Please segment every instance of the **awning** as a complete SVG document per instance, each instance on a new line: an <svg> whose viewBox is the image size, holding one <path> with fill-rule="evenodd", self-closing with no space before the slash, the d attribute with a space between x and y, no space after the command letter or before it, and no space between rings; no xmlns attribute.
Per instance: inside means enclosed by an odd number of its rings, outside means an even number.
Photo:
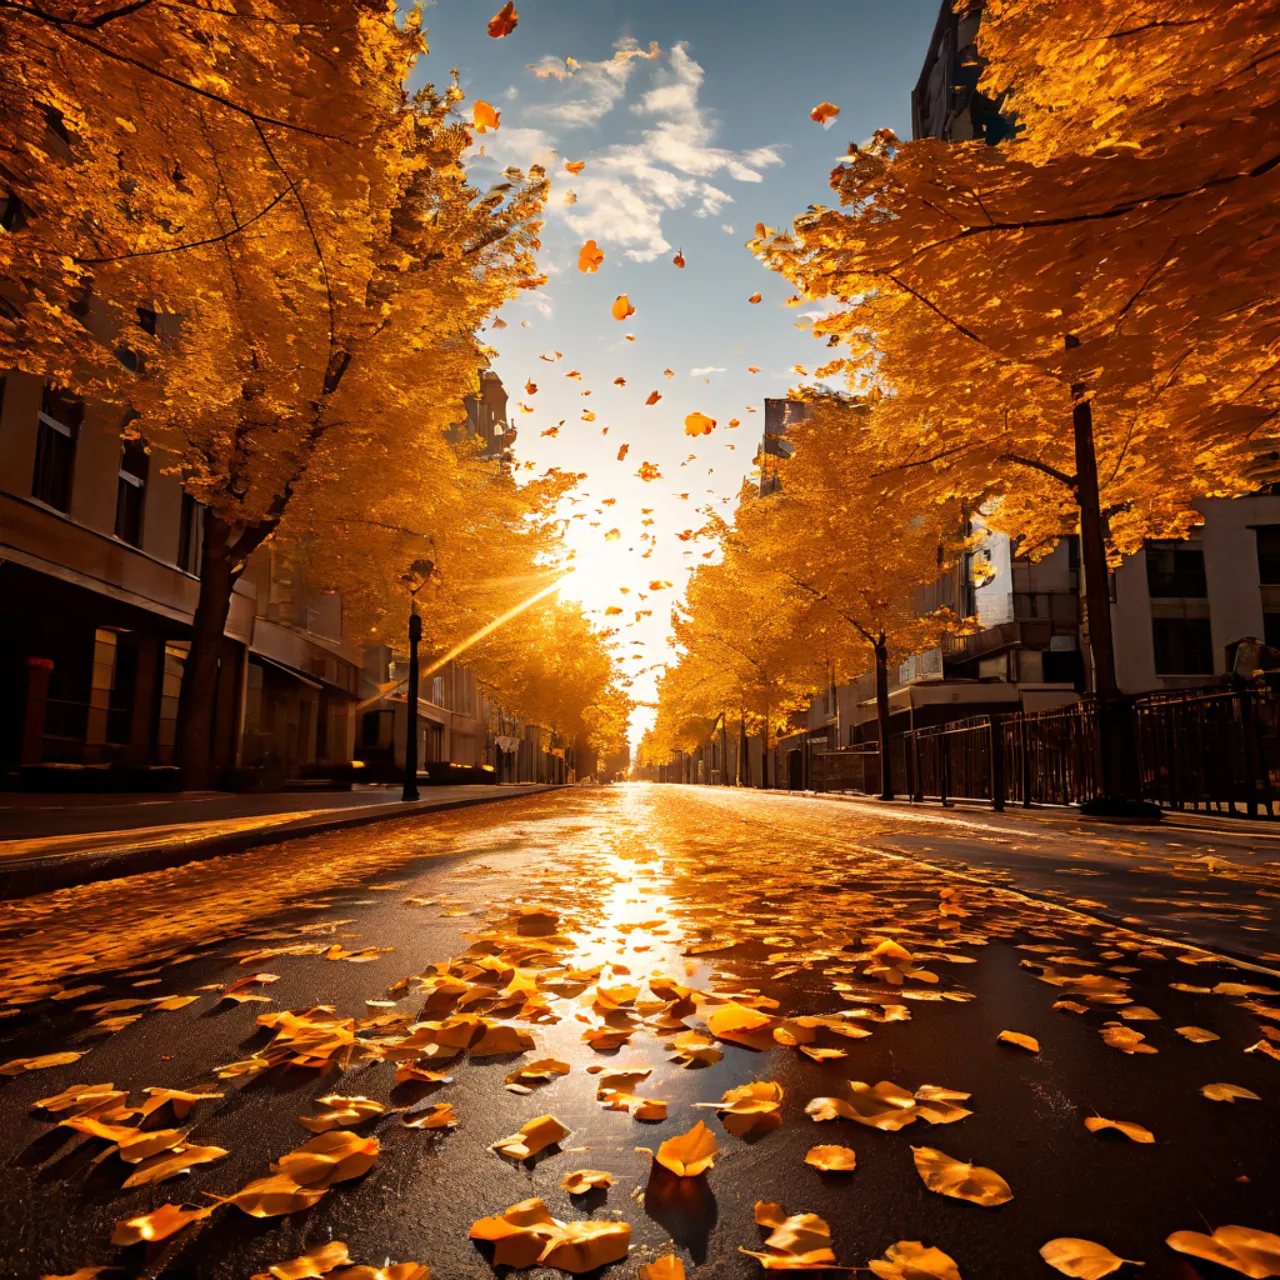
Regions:
<svg viewBox="0 0 1280 1280"><path fill-rule="evenodd" d="M250 661L275 669L308 687L321 692L327 685L301 673L285 664L255 652L250 652Z"/></svg>

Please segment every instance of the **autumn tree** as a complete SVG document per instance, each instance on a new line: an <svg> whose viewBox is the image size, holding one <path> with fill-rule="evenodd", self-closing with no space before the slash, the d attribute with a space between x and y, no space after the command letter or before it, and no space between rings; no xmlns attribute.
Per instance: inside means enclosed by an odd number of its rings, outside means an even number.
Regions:
<svg viewBox="0 0 1280 1280"><path fill-rule="evenodd" d="M841 208L812 208L782 237L758 227L755 251L810 296L838 304L814 333L847 348L845 368L854 387L885 392L876 420L887 465L931 476L939 494L985 503L992 524L1040 555L1068 532L1080 532L1094 689L1106 700L1116 692L1106 565L1152 536L1183 536L1198 521L1197 500L1246 492L1270 474L1275 441L1280 162L1275 146L1280 90L1262 71L1280 42L1274 4L1190 4L1176 23L1157 4L1049 4L1039 0L1012 0L984 9L978 49L989 60L979 86L1018 121L1019 132L1000 146L925 139L905 144L886 131L850 154L831 176Z"/></svg>
<svg viewBox="0 0 1280 1280"><path fill-rule="evenodd" d="M790 584L802 609L795 626L798 643L823 648L835 684L874 670L882 798L893 798L889 745L888 663L936 646L942 635L956 631L963 621L947 609L922 609L918 592L947 570L964 546L965 511L958 500L937 501L922 492L912 501L900 475L882 470L874 401L816 394L808 403L807 418L787 431L795 452L777 464L778 485L769 496L740 505L726 542Z"/></svg>
<svg viewBox="0 0 1280 1280"><path fill-rule="evenodd" d="M101 398L130 406L126 430L142 437L206 507L200 594L179 709L178 757L188 784L207 785L213 692L230 595L250 555L291 519L325 521L325 505L340 486L371 497L398 481L387 463L396 445L433 450L432 437L449 424L484 355L475 335L480 322L517 288L538 281L532 264L545 176L513 172L487 196L468 185L462 164L471 137L449 114L462 96L455 86L406 99L402 84L424 45L415 11L401 27L390 9L353 0L329 5L290 0L245 12L180 8L176 19L159 17L160 6L83 7L90 31L22 7L14 21L34 33L41 55L22 86L36 103L48 103L68 141L65 157L27 146L15 189L29 224L13 264L23 285L5 330L7 349L65 379L83 379ZM68 320L61 297L77 298L92 321L79 329ZM17 116L30 132L49 129L48 111ZM142 329L130 322L140 304L160 319ZM64 205L87 217L43 216Z"/></svg>

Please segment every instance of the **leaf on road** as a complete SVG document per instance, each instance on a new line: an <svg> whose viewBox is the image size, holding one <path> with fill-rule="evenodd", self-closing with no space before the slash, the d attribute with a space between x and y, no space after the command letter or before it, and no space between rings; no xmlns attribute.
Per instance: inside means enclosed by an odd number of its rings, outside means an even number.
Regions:
<svg viewBox="0 0 1280 1280"><path fill-rule="evenodd" d="M872 1259L868 1264L868 1269L881 1280L962 1280L957 1264L949 1255L935 1247L925 1247L920 1241L899 1241L887 1250L884 1260Z"/></svg>
<svg viewBox="0 0 1280 1280"><path fill-rule="evenodd" d="M167 1104L171 1105L176 1118L180 1120L185 1118L199 1101L222 1099L225 1095L219 1092L210 1092L198 1093L159 1087L149 1087L144 1090L149 1097L142 1104L140 1109L142 1116L149 1116Z"/></svg>
<svg viewBox="0 0 1280 1280"><path fill-rule="evenodd" d="M1192 1043L1208 1043L1221 1039L1218 1035L1206 1029L1192 1025L1175 1028L1176 1032Z"/></svg>
<svg viewBox="0 0 1280 1280"><path fill-rule="evenodd" d="M625 1223L602 1221L566 1223L553 1218L542 1201L535 1198L511 1206L499 1217L487 1217L472 1223L470 1239L494 1243L493 1265L523 1269L539 1264L579 1273L593 1270L625 1257L630 1246L630 1226Z"/></svg>
<svg viewBox="0 0 1280 1280"><path fill-rule="evenodd" d="M569 1063L551 1058L544 1058L521 1066L506 1076L505 1081L508 1086L519 1086L526 1091L535 1086L547 1083L557 1076L568 1074L571 1068Z"/></svg>
<svg viewBox="0 0 1280 1280"><path fill-rule="evenodd" d="M1133 1122L1111 1120L1100 1116L1085 1117L1084 1126L1092 1133L1114 1130L1119 1132L1136 1143L1148 1144L1156 1142L1153 1133L1143 1126Z"/></svg>
<svg viewBox="0 0 1280 1280"><path fill-rule="evenodd" d="M301 1186L286 1174L277 1174L252 1181L231 1197L214 1197L221 1203L232 1204L250 1216L261 1218L286 1215L309 1208L326 1195L328 1188L321 1186Z"/></svg>
<svg viewBox="0 0 1280 1280"><path fill-rule="evenodd" d="M79 1060L87 1051L76 1052L67 1051L26 1058L13 1059L0 1066L0 1076L15 1076L27 1071L47 1069L70 1064Z"/></svg>
<svg viewBox="0 0 1280 1280"><path fill-rule="evenodd" d="M338 1267L347 1265L350 1261L348 1246L340 1241L331 1241L287 1262L272 1265L267 1272L256 1274L250 1280L307 1280L313 1280Z"/></svg>
<svg viewBox="0 0 1280 1280"><path fill-rule="evenodd" d="M1115 1271L1127 1261L1137 1266L1145 1265L1139 1261L1123 1259L1101 1245L1085 1239L1064 1237L1048 1241L1040 1250L1040 1254L1046 1263L1061 1273L1077 1280L1101 1280Z"/></svg>
<svg viewBox="0 0 1280 1280"><path fill-rule="evenodd" d="M299 1117L300 1123L309 1130L317 1134L340 1128L356 1125L385 1112L384 1105L363 1096L329 1095L315 1100L315 1104L327 1109L316 1115Z"/></svg>
<svg viewBox="0 0 1280 1280"><path fill-rule="evenodd" d="M650 1263L641 1265L638 1271L638 1280L685 1280L686 1276L685 1268L682 1260L671 1253L655 1260Z"/></svg>
<svg viewBox="0 0 1280 1280"><path fill-rule="evenodd" d="M655 1162L680 1177L692 1177L701 1175L712 1167L719 1148L714 1135L702 1121L698 1121L690 1131L661 1143L656 1154L645 1148L637 1149L653 1156Z"/></svg>
<svg viewBox="0 0 1280 1280"><path fill-rule="evenodd" d="M1167 1237L1166 1244L1175 1251L1215 1263L1257 1280L1280 1276L1280 1236L1268 1232L1239 1226L1230 1225L1216 1229L1211 1236L1192 1231L1178 1231Z"/></svg>
<svg viewBox="0 0 1280 1280"><path fill-rule="evenodd" d="M781 1208L777 1204L761 1202L756 1205L756 1223L772 1228L764 1243L764 1252L740 1248L740 1252L756 1258L766 1270L821 1269L835 1265L829 1224L816 1214L804 1213L783 1217Z"/></svg>
<svg viewBox="0 0 1280 1280"><path fill-rule="evenodd" d="M571 1131L548 1113L529 1121L516 1133L491 1144L491 1149L518 1160L528 1159L550 1146L558 1143Z"/></svg>
<svg viewBox="0 0 1280 1280"><path fill-rule="evenodd" d="M1159 1050L1145 1042L1145 1035L1121 1023L1112 1021L1105 1024L1100 1031L1105 1043L1130 1055L1139 1053L1154 1054Z"/></svg>
<svg viewBox="0 0 1280 1280"><path fill-rule="evenodd" d="M605 1190L613 1184L613 1174L608 1172L588 1169L581 1169L565 1175L561 1182L561 1187L572 1195L583 1195L595 1189Z"/></svg>
<svg viewBox="0 0 1280 1280"><path fill-rule="evenodd" d="M395 1077L396 1086L408 1083L439 1084L453 1083L453 1078L448 1073L422 1068L410 1062L398 1064Z"/></svg>
<svg viewBox="0 0 1280 1280"><path fill-rule="evenodd" d="M1261 1100L1260 1096L1246 1088L1232 1084L1219 1082L1205 1085L1201 1087L1200 1091L1203 1096L1211 1100L1223 1102L1234 1103L1237 1099L1256 1100Z"/></svg>
<svg viewBox="0 0 1280 1280"><path fill-rule="evenodd" d="M1006 1030L1000 1032L997 1038L998 1042L1010 1044L1024 1049L1036 1054L1041 1050L1037 1039L1027 1034Z"/></svg>
<svg viewBox="0 0 1280 1280"><path fill-rule="evenodd" d="M162 1206L149 1214L118 1222L111 1237L111 1243L120 1246L127 1246L142 1242L162 1240L174 1234L190 1223L210 1216L214 1211L213 1207L184 1206L170 1203Z"/></svg>
<svg viewBox="0 0 1280 1280"><path fill-rule="evenodd" d="M806 1154L805 1163L824 1172L850 1172L855 1169L856 1159L855 1152L851 1148L839 1145L813 1146Z"/></svg>
<svg viewBox="0 0 1280 1280"><path fill-rule="evenodd" d="M718 1039L741 1044L754 1049L764 1049L773 1045L772 1032L777 1020L749 1007L730 1001L713 1011L707 1021L709 1032Z"/></svg>
<svg viewBox="0 0 1280 1280"><path fill-rule="evenodd" d="M127 1090L117 1090L112 1083L90 1085L73 1085L59 1093L36 1101L32 1106L55 1113L70 1109L80 1115L115 1105L128 1097Z"/></svg>
<svg viewBox="0 0 1280 1280"><path fill-rule="evenodd" d="M350 1131L333 1130L305 1143L272 1164L272 1172L283 1175L303 1187L325 1187L361 1176L371 1168L379 1155L380 1143L376 1137L366 1137Z"/></svg>
<svg viewBox="0 0 1280 1280"><path fill-rule="evenodd" d="M152 1185L188 1172L196 1165L210 1162L220 1159L228 1154L226 1150L216 1146L180 1145L170 1150L161 1152L140 1162L137 1170L123 1184L124 1188Z"/></svg>
<svg viewBox="0 0 1280 1280"><path fill-rule="evenodd" d="M420 1112L408 1114L403 1121L404 1127L419 1129L435 1129L456 1127L458 1123L453 1103L438 1103Z"/></svg>
<svg viewBox="0 0 1280 1280"><path fill-rule="evenodd" d="M699 1067L712 1065L723 1058L723 1053L714 1046L714 1042L701 1033L694 1031L688 1031L675 1036L667 1043L667 1047L685 1067Z"/></svg>
<svg viewBox="0 0 1280 1280"><path fill-rule="evenodd" d="M784 1093L781 1086L773 1082L756 1081L726 1090L719 1103L695 1103L695 1107L716 1109L726 1129L736 1136L741 1136L763 1123L776 1123Z"/></svg>
<svg viewBox="0 0 1280 1280"><path fill-rule="evenodd" d="M1009 1202L1014 1196L1006 1181L992 1169L963 1162L936 1149L912 1146L912 1153L916 1168L925 1184L931 1191L953 1198L961 1199L987 1207L993 1207Z"/></svg>

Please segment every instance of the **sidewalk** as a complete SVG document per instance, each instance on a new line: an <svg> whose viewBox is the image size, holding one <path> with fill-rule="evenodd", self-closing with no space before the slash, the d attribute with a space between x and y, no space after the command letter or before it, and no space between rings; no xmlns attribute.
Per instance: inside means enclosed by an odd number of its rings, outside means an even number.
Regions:
<svg viewBox="0 0 1280 1280"><path fill-rule="evenodd" d="M431 812L496 802L560 788L543 784L422 786L419 802L403 802L400 785L359 787L347 792L274 793L253 796L197 791L169 796L14 794L0 795L0 898L11 898L175 865L293 838Z"/></svg>

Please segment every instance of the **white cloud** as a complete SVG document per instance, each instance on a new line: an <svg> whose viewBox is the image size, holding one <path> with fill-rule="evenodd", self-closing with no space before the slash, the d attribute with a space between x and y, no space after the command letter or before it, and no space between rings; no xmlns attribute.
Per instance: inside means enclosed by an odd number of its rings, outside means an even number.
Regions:
<svg viewBox="0 0 1280 1280"><path fill-rule="evenodd" d="M721 230L728 234L736 234L733 226L729 224L721 224Z"/></svg>
<svg viewBox="0 0 1280 1280"><path fill-rule="evenodd" d="M773 146L736 151L714 145L720 125L699 102L705 72L680 43L671 50L666 65L656 69L655 82L630 109L638 116L651 118L637 141L613 144L587 156L587 168L575 183L577 203L559 211L576 234L621 247L629 258L647 262L672 249L661 228L664 213L689 207L697 218L716 216L734 201L732 194L709 180L720 175L741 182L761 182L761 168L783 163ZM609 62L581 63L548 57L530 67L539 78L572 82L575 95L562 102L527 110L527 116L571 127L594 122L621 102L638 58L657 58L656 45L646 54L631 40Z"/></svg>
<svg viewBox="0 0 1280 1280"><path fill-rule="evenodd" d="M496 132L492 132L477 140L484 146L484 158L502 168L513 165L526 170L533 164L540 164L549 168L556 163L556 151L552 137L542 129L522 127L508 127L504 125Z"/></svg>
<svg viewBox="0 0 1280 1280"><path fill-rule="evenodd" d="M518 88L513 85L508 87L504 94L507 101L514 101L518 96Z"/></svg>
<svg viewBox="0 0 1280 1280"><path fill-rule="evenodd" d="M715 373L725 372L726 368L711 366L694 367L690 372L691 376L702 376Z"/></svg>

